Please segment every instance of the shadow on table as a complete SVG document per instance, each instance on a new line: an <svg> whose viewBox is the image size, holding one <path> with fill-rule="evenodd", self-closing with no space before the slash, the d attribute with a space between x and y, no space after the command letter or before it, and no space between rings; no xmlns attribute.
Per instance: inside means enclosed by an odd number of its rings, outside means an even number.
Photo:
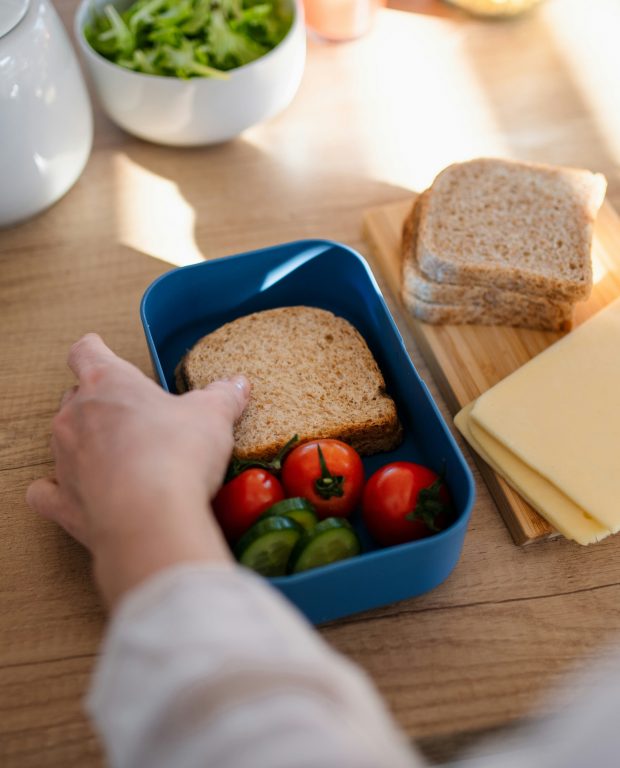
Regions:
<svg viewBox="0 0 620 768"><path fill-rule="evenodd" d="M411 194L410 190L375 180L338 173L327 166L325 171L314 169L308 175L301 166L307 161L283 158L276 147L272 153L241 138L216 147L179 150L136 142L126 145L115 160L116 227L119 241L126 246L176 266L298 239L316 237L345 241L354 246L361 238L362 211L369 205L379 205L404 198ZM351 232L360 232L355 242L351 242Z"/></svg>

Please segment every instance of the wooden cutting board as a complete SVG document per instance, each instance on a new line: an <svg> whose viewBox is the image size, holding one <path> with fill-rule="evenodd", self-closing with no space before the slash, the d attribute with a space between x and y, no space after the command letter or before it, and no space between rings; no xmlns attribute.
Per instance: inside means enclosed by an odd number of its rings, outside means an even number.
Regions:
<svg viewBox="0 0 620 768"><path fill-rule="evenodd" d="M405 309L403 313L450 410L453 414L558 339L561 334L497 326L493 327L466 325L431 325L415 320ZM575 321L578 325L620 295L620 218L611 205L604 203L596 223L593 245L594 288L588 301L578 304L575 311ZM388 283L396 296L400 296L401 278L400 236L402 224L414 200L413 193L410 199L386 206L368 210L364 216L365 233L378 259ZM472 451L484 479L516 544L521 545L558 535L551 526Z"/></svg>

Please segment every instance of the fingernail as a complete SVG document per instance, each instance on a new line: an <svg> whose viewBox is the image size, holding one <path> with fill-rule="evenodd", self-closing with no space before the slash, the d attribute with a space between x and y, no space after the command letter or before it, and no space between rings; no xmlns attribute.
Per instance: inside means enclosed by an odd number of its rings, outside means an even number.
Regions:
<svg viewBox="0 0 620 768"><path fill-rule="evenodd" d="M245 376L239 375L231 378L230 380L239 391L246 397L249 395L250 388L250 384L248 380Z"/></svg>

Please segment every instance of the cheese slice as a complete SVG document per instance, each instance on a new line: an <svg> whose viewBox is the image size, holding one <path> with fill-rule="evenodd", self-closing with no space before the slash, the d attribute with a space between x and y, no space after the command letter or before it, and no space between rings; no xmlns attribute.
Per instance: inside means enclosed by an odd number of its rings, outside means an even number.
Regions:
<svg viewBox="0 0 620 768"><path fill-rule="evenodd" d="M543 352L477 399L469 414L472 424L499 443L525 465L546 480L577 507L615 534L620 527L620 299Z"/></svg>
<svg viewBox="0 0 620 768"><path fill-rule="evenodd" d="M469 418L474 403L470 403L457 414L454 421L459 430L474 449L492 469L500 475L540 514L555 528L566 537L584 545L599 541L609 535L610 531L592 518L547 480L532 469Z"/></svg>

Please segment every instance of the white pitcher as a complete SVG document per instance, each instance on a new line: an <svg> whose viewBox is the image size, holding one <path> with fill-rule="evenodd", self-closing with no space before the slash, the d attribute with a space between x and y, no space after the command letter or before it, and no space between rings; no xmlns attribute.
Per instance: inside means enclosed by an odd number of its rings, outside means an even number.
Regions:
<svg viewBox="0 0 620 768"><path fill-rule="evenodd" d="M81 173L88 159L92 143L93 123L90 102L77 60L63 25L50 2L46 0L0 0L0 226L10 225L32 216L51 205L69 190Z"/></svg>

